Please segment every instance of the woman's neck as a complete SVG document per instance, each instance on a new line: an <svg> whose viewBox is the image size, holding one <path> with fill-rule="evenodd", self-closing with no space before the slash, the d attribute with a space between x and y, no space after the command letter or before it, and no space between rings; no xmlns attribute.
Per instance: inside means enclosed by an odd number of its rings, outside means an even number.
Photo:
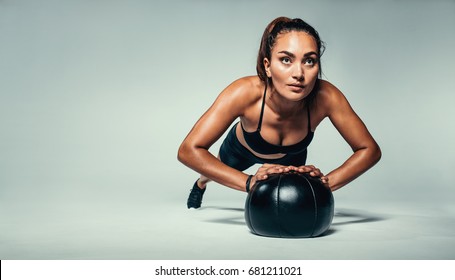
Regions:
<svg viewBox="0 0 455 280"><path fill-rule="evenodd" d="M302 110L305 106L305 99L298 101L292 101L288 100L275 91L276 90L272 87L268 90L268 97L266 101L268 105L280 118L285 119L292 117L302 112Z"/></svg>

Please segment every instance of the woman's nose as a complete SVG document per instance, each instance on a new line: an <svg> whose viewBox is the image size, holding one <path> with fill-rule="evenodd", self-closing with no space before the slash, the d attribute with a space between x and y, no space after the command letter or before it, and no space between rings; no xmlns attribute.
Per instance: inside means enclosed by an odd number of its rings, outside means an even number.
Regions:
<svg viewBox="0 0 455 280"><path fill-rule="evenodd" d="M297 63L294 67L292 74L293 78L294 78L298 80L303 80L304 78L304 70L302 65L298 64Z"/></svg>

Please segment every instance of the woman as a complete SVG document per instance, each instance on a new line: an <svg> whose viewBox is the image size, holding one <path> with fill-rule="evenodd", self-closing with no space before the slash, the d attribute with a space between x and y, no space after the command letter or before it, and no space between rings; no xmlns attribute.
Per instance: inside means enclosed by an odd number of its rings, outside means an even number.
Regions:
<svg viewBox="0 0 455 280"><path fill-rule="evenodd" d="M323 51L323 45L316 30L302 20L281 17L272 21L266 28L262 38L257 61L257 76L240 78L224 89L213 104L196 123L179 148L178 159L186 165L201 174L200 178L195 182L187 202L188 208L199 208L208 182L212 180L231 188L248 192L250 187L257 181L266 179L268 175L292 171L304 173L317 177L333 191L342 187L373 166L381 157L381 150L362 121L353 110L343 94L334 86L328 82L320 79L321 75L320 57ZM311 165L306 165L307 148L319 123L327 116L354 152L342 165L325 175L317 168ZM241 119L231 129L222 144L217 158L208 151L212 144L216 142L237 118ZM257 162L262 165L253 176L242 172Z"/></svg>

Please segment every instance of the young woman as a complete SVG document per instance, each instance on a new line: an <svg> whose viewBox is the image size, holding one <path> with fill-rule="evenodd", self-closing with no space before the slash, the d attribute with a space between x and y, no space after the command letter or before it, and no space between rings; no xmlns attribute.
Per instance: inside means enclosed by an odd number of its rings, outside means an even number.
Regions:
<svg viewBox="0 0 455 280"><path fill-rule="evenodd" d="M321 79L320 57L323 51L323 45L316 30L301 19L294 19L279 17L271 22L264 31L257 60L257 76L244 77L237 80L224 89L212 105L196 123L179 148L178 159L186 165L201 174L200 178L195 182L187 202L187 208L199 208L208 182L212 180L231 188L248 192L256 181L266 179L268 175L292 171L306 173L318 178L333 191L342 187L373 166L381 157L381 150L362 121L356 114L342 93L334 85ZM354 152L342 165L325 175L317 168L311 165L306 165L307 148L319 123L327 116ZM241 119L231 129L221 145L218 158L208 151L237 118ZM263 164L253 176L242 172L256 163Z"/></svg>

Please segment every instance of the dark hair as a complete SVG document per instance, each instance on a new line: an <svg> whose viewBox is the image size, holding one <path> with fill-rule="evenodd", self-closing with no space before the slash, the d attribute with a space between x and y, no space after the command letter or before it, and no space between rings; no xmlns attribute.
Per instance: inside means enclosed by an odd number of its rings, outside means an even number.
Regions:
<svg viewBox="0 0 455 280"><path fill-rule="evenodd" d="M266 74L264 66L264 58L271 59L271 51L275 43L277 36L280 34L292 31L300 31L305 32L313 37L316 42L318 50L318 56L321 57L325 49L324 42L320 38L318 32L311 26L300 18L291 19L287 17L278 17L268 24L264 31L261 41L257 59L256 69L258 77L267 85L271 82ZM318 79L313 90L307 98L312 101L319 87L319 80L322 74L322 68L319 60L319 68Z"/></svg>

